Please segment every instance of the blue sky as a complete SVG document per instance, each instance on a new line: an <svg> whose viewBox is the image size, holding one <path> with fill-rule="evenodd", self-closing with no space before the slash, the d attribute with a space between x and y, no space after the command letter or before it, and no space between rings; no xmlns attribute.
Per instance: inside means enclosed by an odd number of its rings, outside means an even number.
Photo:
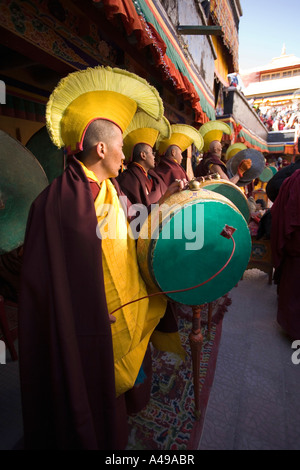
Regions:
<svg viewBox="0 0 300 470"><path fill-rule="evenodd" d="M280 56L283 44L285 44L286 50L286 54L293 54L297 57L300 57L300 0L239 0L243 11L243 15L240 19L239 32L239 65L240 71L258 66L267 64L272 58Z"/></svg>

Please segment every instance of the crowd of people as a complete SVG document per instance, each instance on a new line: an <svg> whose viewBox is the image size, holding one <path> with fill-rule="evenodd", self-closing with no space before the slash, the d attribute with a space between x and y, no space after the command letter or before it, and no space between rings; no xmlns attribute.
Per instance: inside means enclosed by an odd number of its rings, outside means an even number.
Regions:
<svg viewBox="0 0 300 470"><path fill-rule="evenodd" d="M163 103L156 89L134 74L107 67L98 67L69 74L54 90L47 104L47 129L56 147L64 147L68 156L68 164L62 175L54 180L33 202L28 218L25 241L20 260L22 270L19 297L19 356L25 449L124 449L127 441L127 414L139 411L150 399L152 375L150 338L155 347L175 351L180 349L174 305L162 296L149 296L151 291L142 278L137 261L136 242L142 222L136 225L136 235L132 236L131 222L138 214L130 210L136 205L144 205L147 217L152 204L161 204L170 196L185 189L190 178L182 165L182 153L191 145L198 151L206 148L203 158L194 168L195 178L199 181L215 172L222 179L237 185L252 166L251 158L241 159L234 175L230 174L222 159L222 132L214 133L213 122L203 124L199 130L184 124L169 124L163 114ZM279 322L293 336L300 335L300 321L294 326L295 309L299 300L295 298L299 255L300 173L296 163L291 174L286 169L282 180L276 175L273 184L282 187L272 209L274 224L272 236L279 287ZM263 200L256 200L252 218L258 223L266 208ZM155 159L154 148L159 153L159 164ZM126 170L121 171L125 160Z"/></svg>
<svg viewBox="0 0 300 470"><path fill-rule="evenodd" d="M254 109L255 109L262 122L266 125L268 131L273 131L294 130L299 134L300 112L299 105L266 106L261 105L260 107L254 105Z"/></svg>

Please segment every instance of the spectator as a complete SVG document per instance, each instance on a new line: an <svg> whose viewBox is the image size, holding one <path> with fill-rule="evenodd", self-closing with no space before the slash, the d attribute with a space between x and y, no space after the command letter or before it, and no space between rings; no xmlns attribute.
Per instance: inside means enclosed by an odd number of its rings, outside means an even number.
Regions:
<svg viewBox="0 0 300 470"><path fill-rule="evenodd" d="M298 287L300 271L300 170L296 170L290 177L286 178L281 187L278 195L271 209L272 217L271 242L274 266L277 273L278 295L278 300L277 321L284 331L289 335L291 339L300 339L300 292Z"/></svg>

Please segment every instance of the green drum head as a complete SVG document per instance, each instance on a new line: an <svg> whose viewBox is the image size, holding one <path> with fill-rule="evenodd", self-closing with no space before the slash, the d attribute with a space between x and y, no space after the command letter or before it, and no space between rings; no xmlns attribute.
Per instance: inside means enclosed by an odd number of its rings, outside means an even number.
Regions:
<svg viewBox="0 0 300 470"><path fill-rule="evenodd" d="M166 222L164 220L156 239L152 239L150 251L152 276L161 290L165 292L187 288L203 283L200 287L183 292L166 294L168 297L180 303L188 305L200 305L216 300L232 289L241 278L250 258L251 248L251 238L245 218L231 205L214 200L207 200L203 202L199 202L186 206ZM235 242L235 247L233 255L227 266L216 277L212 278L228 262L233 249L232 239L225 238L221 234L225 224L235 228L233 235Z"/></svg>
<svg viewBox="0 0 300 470"><path fill-rule="evenodd" d="M31 152L24 147L21 143L4 132L0 130L0 144L1 148L0 161L0 255L11 251L23 245L27 220L30 207L33 201L48 184L48 179L43 169Z"/></svg>
<svg viewBox="0 0 300 470"><path fill-rule="evenodd" d="M219 181L212 181L205 184L205 188L209 190L213 191L224 196L232 202L242 214L248 223L250 216L250 212L246 197L239 188L235 185L229 182L223 181L225 182Z"/></svg>
<svg viewBox="0 0 300 470"><path fill-rule="evenodd" d="M276 167L275 167L271 165L269 167L271 170L273 174L273 177L277 172L277 171Z"/></svg>
<svg viewBox="0 0 300 470"><path fill-rule="evenodd" d="M52 142L47 131L46 126L44 126L30 138L25 147L28 148L40 163L44 170L50 183L57 177L63 173L64 169L64 153L62 149L58 149Z"/></svg>
<svg viewBox="0 0 300 470"><path fill-rule="evenodd" d="M262 182L268 182L273 176L273 172L270 167L265 167L261 174L259 176L259 180Z"/></svg>

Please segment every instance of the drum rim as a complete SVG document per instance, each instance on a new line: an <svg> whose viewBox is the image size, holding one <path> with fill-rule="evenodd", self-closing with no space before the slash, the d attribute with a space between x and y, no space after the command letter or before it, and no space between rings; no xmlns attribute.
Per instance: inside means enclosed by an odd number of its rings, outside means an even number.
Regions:
<svg viewBox="0 0 300 470"><path fill-rule="evenodd" d="M218 184L220 183L228 186L235 190L239 196L242 196L242 199L245 203L245 207L247 210L247 218L244 214L240 209L236 206L241 213L244 217L247 222L249 222L250 218L250 211L246 197L242 190L235 184L230 181L223 179L217 179L215 180L208 180L200 183L201 188L202 187L208 186L211 184Z"/></svg>

